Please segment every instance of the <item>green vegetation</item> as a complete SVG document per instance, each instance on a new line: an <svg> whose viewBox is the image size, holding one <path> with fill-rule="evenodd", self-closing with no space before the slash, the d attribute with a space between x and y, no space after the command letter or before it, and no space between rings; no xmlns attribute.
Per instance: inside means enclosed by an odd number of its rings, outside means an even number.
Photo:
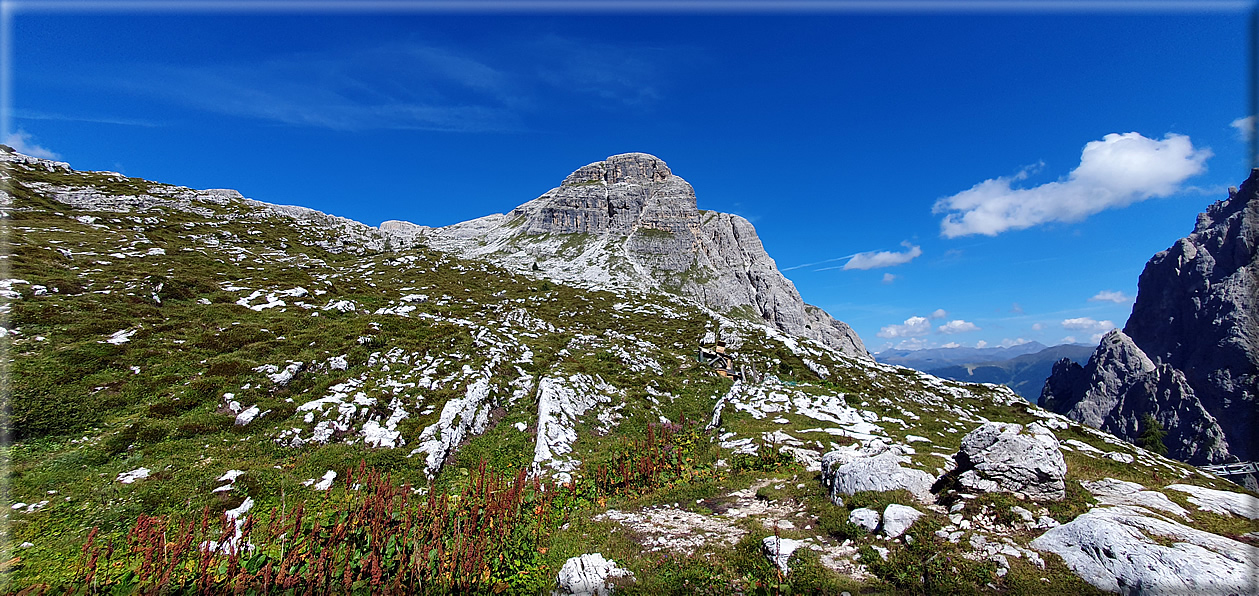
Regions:
<svg viewBox="0 0 1259 596"><path fill-rule="evenodd" d="M1167 455L1167 448L1164 442L1164 438L1167 433L1159 422L1150 414L1147 413L1142 416L1141 425L1143 429L1139 437L1138 444L1148 450L1161 455Z"/></svg>
<svg viewBox="0 0 1259 596"><path fill-rule="evenodd" d="M670 297L579 289L430 250L362 239L232 200L150 205L133 198L130 212L76 209L41 195L42 184L96 188L102 194L169 196L179 188L104 174L14 168L7 246L13 298L6 301L11 380L6 432L16 441L0 450L9 472L0 494L10 508L0 568L0 593L44 585L94 593L220 591L269 592L546 593L567 557L599 551L636 573L617 593L788 594L985 592L990 581L1002 591L1032 594L1049 586L1088 593L1058 560L1041 570L1016 560L1005 578L994 578L991 564L958 559L957 546L933 536L944 517L930 512L910 544L880 539L847 521L852 508L912 502L907 493L859 493L834 506L819 480L768 438L783 430L817 453L857 441L818 429L834 425L792 411L758 412L728 402L715 429L705 430L715 405L734 384L695 363L694 343L706 333L732 324ZM886 374L830 354L789 348L753 325L761 318L746 305L728 312L742 338L735 362L782 381L774 400L827 398L862 409L894 440L925 436L912 462L931 472L983 418L1028 423L1037 418L999 390L953 383L966 397L949 396L916 373ZM758 501L799 512L803 521L780 536L861 548L874 579L842 577L811 549L798 550L785 576L758 550L771 531L761 518L723 516L733 494L755 487ZM738 544L711 543L691 555L648 546L642 535L597 515L664 507L721 519L742 531ZM577 437L554 448L572 476L530 476L540 436L547 437L538 387L544 379L592 388L578 397L594 403L577 415L550 413ZM1151 468L1068 452L1068 500L1045 506L1064 523L1087 509L1092 499L1079 481L1113 477L1152 485ZM1233 537L1256 529L1255 524L1190 508L1198 525ZM210 553L199 546L237 535L224 514L249 502L239 541L254 548ZM456 400L473 400L479 390L485 397L476 421L456 430L444 408ZM394 448L369 445L363 426L393 420ZM1074 427L1057 433L1108 450L1122 450ZM984 495L999 520L1008 520L1011 498ZM594 237L575 233L562 238L563 251L583 250ZM734 453L724 437L753 438L756 453ZM891 548L886 564L865 555L876 544ZM330 471L338 472L330 491L310 486ZM709 281L695 264L678 283ZM124 484L119 476L144 468L149 477ZM448 438L456 432L445 454L425 442ZM1195 476L1182 481L1222 488L1223 482ZM252 406L258 416L238 424L238 414ZM313 429L324 422L329 436L316 441Z"/></svg>

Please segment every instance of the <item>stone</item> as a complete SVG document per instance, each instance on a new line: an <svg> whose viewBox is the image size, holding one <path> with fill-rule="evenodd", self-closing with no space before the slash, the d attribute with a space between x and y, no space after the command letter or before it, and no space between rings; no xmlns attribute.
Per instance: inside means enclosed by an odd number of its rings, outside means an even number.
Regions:
<svg viewBox="0 0 1259 596"><path fill-rule="evenodd" d="M1126 594L1176 595L1187 594L1249 594L1255 592L1254 562L1259 560L1259 548L1234 540L1151 515L1139 506L1097 507L1070 522L1049 530L1030 543L1031 548L1059 555L1072 571L1099 589Z"/></svg>
<svg viewBox="0 0 1259 596"><path fill-rule="evenodd" d="M1190 494L1187 500L1202 510L1224 515L1234 515L1254 520L1259 518L1259 499L1249 495L1237 492L1216 490L1197 486L1181 484L1173 484L1165 488Z"/></svg>
<svg viewBox="0 0 1259 596"><path fill-rule="evenodd" d="M1142 419L1146 413L1155 417L1167 432L1164 443L1173 457L1199 464L1223 461L1228 457L1229 445L1215 418L1207 411L1182 373L1168 365L1154 362L1121 330L1113 330L1105 335L1088 363L1084 367L1064 359L1056 363L1042 393L1040 406L1063 414L1082 423L1135 443L1144 429ZM1108 452L1101 455L1118 461L1133 457L1127 454Z"/></svg>
<svg viewBox="0 0 1259 596"><path fill-rule="evenodd" d="M907 490L922 502L931 502L930 488L934 481L932 476L920 470L901 467L901 463L908 463L911 459L903 454L903 446L888 447L875 439L861 451L855 453L849 450L838 450L825 454L822 458L822 482L828 488L833 501L840 500L842 495L850 495L864 491L884 492L894 490Z"/></svg>
<svg viewBox="0 0 1259 596"><path fill-rule="evenodd" d="M883 531L890 538L895 538L900 536L916 521L923 515L923 513L911 507L893 503L888 505L883 512Z"/></svg>
<svg viewBox="0 0 1259 596"><path fill-rule="evenodd" d="M808 545L805 541L782 538L775 536L768 536L762 540L762 551L771 564L775 565L785 577L791 572L788 563L795 551Z"/></svg>
<svg viewBox="0 0 1259 596"><path fill-rule="evenodd" d="M580 167L557 187L505 214L497 214L437 229L398 221L383 222L379 230L401 245L422 243L466 257L487 259L517 271L539 274L564 282L610 289L666 290L694 300L716 312L748 312L765 325L792 336L811 338L849 357L872 360L856 332L821 309L804 303L792 282L782 275L764 248L751 223L738 215L698 210L694 189L657 157L642 153L625 153Z"/></svg>
<svg viewBox="0 0 1259 596"><path fill-rule="evenodd" d="M1152 414L1169 433L1163 438L1170 457L1195 464L1226 463L1234 456L1244 462L1259 459L1259 444L1253 433L1259 417L1259 174L1256 167L1239 189L1230 189L1228 199L1215 202L1199 215L1192 233L1150 259L1139 277L1137 297L1125 327L1106 336L1085 367L1059 362L1043 388L1039 405L1134 443L1139 436L1141 415Z"/></svg>
<svg viewBox="0 0 1259 596"><path fill-rule="evenodd" d="M959 483L962 487L976 491L1019 493L1036 500L1062 500L1065 496L1065 483L1066 465L1055 436L1047 429L1034 422L1025 429L1020 424L988 422L963 437L960 451L955 456Z"/></svg>
<svg viewBox="0 0 1259 596"><path fill-rule="evenodd" d="M616 565L614 561L605 559L600 552L570 558L563 564L557 578L558 589L556 593L561 594L608 596L613 592L609 581L617 578L633 578L633 573Z"/></svg>
<svg viewBox="0 0 1259 596"><path fill-rule="evenodd" d="M1165 511L1189 520L1189 512L1160 492L1147 490L1140 484L1109 478L1097 481L1082 481L1081 485L1092 494L1101 503L1107 505L1130 505L1143 507L1147 509Z"/></svg>
<svg viewBox="0 0 1259 596"><path fill-rule="evenodd" d="M850 522L872 533L879 527L881 517L878 511L867 508L859 508L851 511L849 517Z"/></svg>

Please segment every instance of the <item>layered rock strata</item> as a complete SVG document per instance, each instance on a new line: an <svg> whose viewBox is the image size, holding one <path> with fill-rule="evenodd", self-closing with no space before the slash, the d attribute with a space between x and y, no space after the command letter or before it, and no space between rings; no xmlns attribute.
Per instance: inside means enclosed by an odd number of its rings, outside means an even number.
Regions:
<svg viewBox="0 0 1259 596"><path fill-rule="evenodd" d="M870 358L856 332L821 309L804 303L794 285L780 273L764 248L751 223L738 215L698 210L694 189L658 158L641 152L613 156L577 169L557 187L505 214L497 214L442 228L431 228L398 221L382 222L381 229L400 243L421 242L468 257L485 258L522 271L535 270L547 277L585 286L667 291L693 299L718 313L755 320L794 336L812 338L851 357Z"/></svg>

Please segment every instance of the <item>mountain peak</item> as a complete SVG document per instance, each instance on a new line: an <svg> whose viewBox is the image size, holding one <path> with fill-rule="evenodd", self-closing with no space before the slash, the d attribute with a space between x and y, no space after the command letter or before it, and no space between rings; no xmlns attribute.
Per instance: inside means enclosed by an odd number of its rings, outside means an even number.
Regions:
<svg viewBox="0 0 1259 596"><path fill-rule="evenodd" d="M664 161L657 157L646 153L631 152L611 156L602 161L592 163L582 167L571 174L563 181L562 186L572 186L600 182L608 184L626 183L639 184L664 181L673 175Z"/></svg>

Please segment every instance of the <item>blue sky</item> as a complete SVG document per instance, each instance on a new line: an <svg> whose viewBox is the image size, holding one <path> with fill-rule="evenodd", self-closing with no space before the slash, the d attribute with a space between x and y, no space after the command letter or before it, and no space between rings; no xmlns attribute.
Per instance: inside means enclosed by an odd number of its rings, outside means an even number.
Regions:
<svg viewBox="0 0 1259 596"><path fill-rule="evenodd" d="M1123 326L1145 260L1191 231L1196 214L1247 176L1247 17L1245 3L1201 4L1211 10L1149 10L1150 2L1101 11L950 10L861 12L843 8L785 14L749 11L652 12L648 6L604 12L518 10L511 14L457 14L405 9L370 14L342 7L315 13L145 10L80 13L27 3L10 13L11 101L2 136L7 143L89 168L201 188L234 188L259 201L302 205L376 225L391 218L439 226L506 211L549 190L579 166L630 150L655 154L695 187L700 208L738 213L753 221L767 250L807 300L852 325L871 349L1092 340L1109 325Z"/></svg>

